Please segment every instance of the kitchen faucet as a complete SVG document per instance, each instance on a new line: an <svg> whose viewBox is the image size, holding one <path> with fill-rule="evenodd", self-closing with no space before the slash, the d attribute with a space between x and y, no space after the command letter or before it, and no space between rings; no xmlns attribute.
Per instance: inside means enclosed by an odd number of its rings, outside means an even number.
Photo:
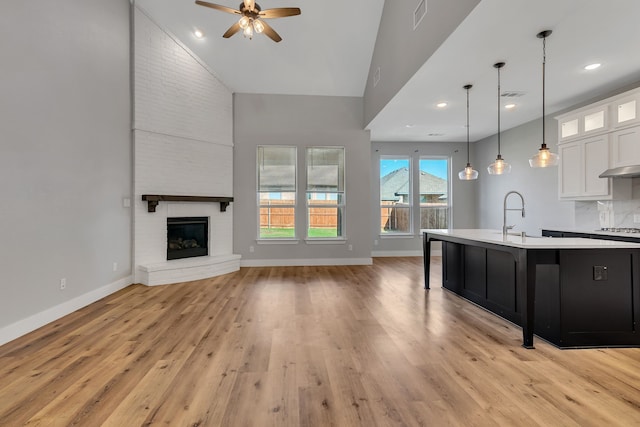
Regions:
<svg viewBox="0 0 640 427"><path fill-rule="evenodd" d="M503 238L507 238L508 230L515 228L512 224L511 226L506 225L506 221L507 211L521 211L521 215L524 219L525 215L525 205L524 198L520 192L514 191L510 191L504 196L503 207L503 225L502 230ZM507 206L507 200L510 194L517 194L520 198L522 202L522 207L518 209L513 208L508 210Z"/></svg>

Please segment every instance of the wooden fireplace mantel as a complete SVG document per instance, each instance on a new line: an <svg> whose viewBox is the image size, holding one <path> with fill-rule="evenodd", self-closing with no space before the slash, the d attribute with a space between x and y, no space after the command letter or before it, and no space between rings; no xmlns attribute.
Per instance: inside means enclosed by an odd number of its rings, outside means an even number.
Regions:
<svg viewBox="0 0 640 427"><path fill-rule="evenodd" d="M212 202L220 202L220 211L225 212L228 205L233 201L233 197L222 197L198 196L176 195L152 195L146 194L142 196L142 200L148 202L148 212L155 212L157 206L160 201L194 202L203 202L207 203Z"/></svg>

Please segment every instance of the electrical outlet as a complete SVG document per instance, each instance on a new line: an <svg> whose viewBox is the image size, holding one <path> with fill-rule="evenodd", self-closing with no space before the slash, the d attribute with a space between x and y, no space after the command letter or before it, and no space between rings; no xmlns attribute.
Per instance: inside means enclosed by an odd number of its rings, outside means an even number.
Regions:
<svg viewBox="0 0 640 427"><path fill-rule="evenodd" d="M633 216L633 222L636 223L640 223L640 213L634 213Z"/></svg>
<svg viewBox="0 0 640 427"><path fill-rule="evenodd" d="M249 252L252 253L254 252L254 246L250 246L249 248Z"/></svg>
<svg viewBox="0 0 640 427"><path fill-rule="evenodd" d="M596 281L607 281L608 279L608 270L607 266L593 266L593 280Z"/></svg>
<svg viewBox="0 0 640 427"><path fill-rule="evenodd" d="M118 266L117 262L113 262L113 266L112 267L114 272L117 271L118 267Z"/></svg>
<svg viewBox="0 0 640 427"><path fill-rule="evenodd" d="M66 287L66 278L61 278L60 281L60 290L64 290Z"/></svg>
<svg viewBox="0 0 640 427"><path fill-rule="evenodd" d="M380 243L379 242L376 238L376 240L374 240L374 246L376 246Z"/></svg>
<svg viewBox="0 0 640 427"><path fill-rule="evenodd" d="M351 251L353 251L353 245L351 244L348 245L348 250Z"/></svg>

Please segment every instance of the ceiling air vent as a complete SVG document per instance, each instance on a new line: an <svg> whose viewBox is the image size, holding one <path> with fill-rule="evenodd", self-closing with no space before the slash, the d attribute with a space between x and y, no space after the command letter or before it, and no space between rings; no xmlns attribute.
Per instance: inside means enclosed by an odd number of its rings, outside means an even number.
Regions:
<svg viewBox="0 0 640 427"><path fill-rule="evenodd" d="M518 91L504 91L506 92L502 92L501 96L507 98L518 98L523 96L527 93L526 92Z"/></svg>
<svg viewBox="0 0 640 427"><path fill-rule="evenodd" d="M414 12L413 20L414 24L413 29L415 30L422 20L426 14L427 12L427 6L426 1L428 0L420 0Z"/></svg>

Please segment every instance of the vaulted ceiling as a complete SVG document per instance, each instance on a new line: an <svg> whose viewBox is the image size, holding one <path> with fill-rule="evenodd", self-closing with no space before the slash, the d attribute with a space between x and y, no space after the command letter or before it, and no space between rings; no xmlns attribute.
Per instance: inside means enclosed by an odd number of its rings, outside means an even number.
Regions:
<svg viewBox="0 0 640 427"><path fill-rule="evenodd" d="M492 64L499 61L507 62L501 73L503 91L517 95L509 98L502 96L502 105L512 101L517 106L510 110L502 110L502 130L507 129L540 117L542 105L542 41L535 36L540 30L551 29L554 33L547 39L547 113L553 113L640 81L640 57L637 53L640 39L640 0L482 0L478 5L376 117L367 125L374 141L463 141L466 137L465 84L471 83L471 139L476 140L497 133L497 74ZM277 44L261 34L248 41L240 33L226 40L220 36L237 20L237 16L196 5L193 0L135 0L136 4L159 25L193 51L233 92L252 93L339 96L363 96L366 87L371 59L384 5L384 0L326 0L315 2L296 0L263 0L260 5L264 9L280 7L301 7L302 15L270 20L270 24L284 39ZM213 0L227 7L236 8L240 0ZM596 70L588 72L582 67L595 61L603 65ZM204 32L205 38L198 40L192 33L197 28ZM443 109L435 107L438 102L448 102ZM407 25L412 25L412 16L407 16Z"/></svg>

